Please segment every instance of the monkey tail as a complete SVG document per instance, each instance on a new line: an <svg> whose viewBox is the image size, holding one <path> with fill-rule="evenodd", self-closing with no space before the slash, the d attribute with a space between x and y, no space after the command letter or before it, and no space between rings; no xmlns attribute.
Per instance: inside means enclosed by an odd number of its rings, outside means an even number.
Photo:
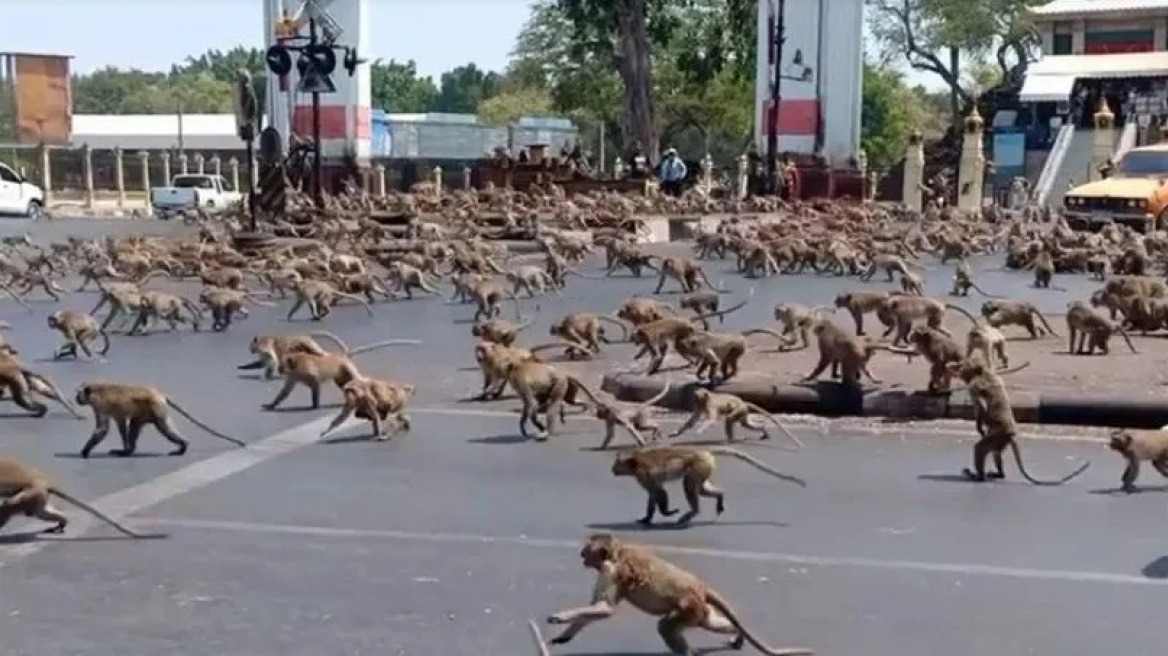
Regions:
<svg viewBox="0 0 1168 656"><path fill-rule="evenodd" d="M1117 326L1117 331L1124 339L1130 350L1134 354L1138 354L1138 352L1134 346L1127 331L1121 326Z"/></svg>
<svg viewBox="0 0 1168 656"><path fill-rule="evenodd" d="M191 315L193 320L201 322L204 317L202 309L192 301L184 296L179 296L180 299L183 305Z"/></svg>
<svg viewBox="0 0 1168 656"><path fill-rule="evenodd" d="M720 595L711 589L707 589L704 600L722 614L739 632L742 637L759 651L769 656L814 656L815 652L809 648L788 647L784 648L774 648L767 645L742 623L733 609Z"/></svg>
<svg viewBox="0 0 1168 656"><path fill-rule="evenodd" d="M34 379L46 387L50 393L45 395L55 400L60 404L77 419L85 419L77 410L61 393L58 387L48 378L40 374L24 369L20 371L26 379ZM44 390L37 389L38 392L44 393Z"/></svg>
<svg viewBox="0 0 1168 656"><path fill-rule="evenodd" d="M745 337L760 334L766 334L782 340L786 337L780 332L776 330L767 328L755 328L741 331L741 335Z"/></svg>
<svg viewBox="0 0 1168 656"><path fill-rule="evenodd" d="M969 285L982 296L986 298L996 299L1000 299L1005 297L990 294L981 289L977 284L970 281Z"/></svg>
<svg viewBox="0 0 1168 656"><path fill-rule="evenodd" d="M945 304L948 309L951 309L956 311L968 318L974 326L978 326L979 322L977 318L973 316L970 312L963 308L957 305L953 304Z"/></svg>
<svg viewBox="0 0 1168 656"><path fill-rule="evenodd" d="M1040 480L1031 476L1025 468L1020 450L1017 440L1013 439L1009 442L1014 455L1016 464L1024 478L1033 484L1041 486L1054 486L1061 485L1075 478L1087 470L1091 466L1091 461L1085 461L1082 466L1060 479L1054 480Z"/></svg>
<svg viewBox="0 0 1168 656"><path fill-rule="evenodd" d="M148 534L135 531L120 523L91 505L55 487L49 487L48 492L52 495L58 497L79 508L89 513L93 516L105 522L126 536L137 539L160 539L168 537L163 533Z"/></svg>
<svg viewBox="0 0 1168 656"><path fill-rule="evenodd" d="M551 656L538 625L534 621L529 619L527 624L536 646L537 652L537 656Z"/></svg>
<svg viewBox="0 0 1168 656"><path fill-rule="evenodd" d="M33 308L26 302L9 286L4 284L0 284L0 289L1 289L10 296L30 314L34 312Z"/></svg>
<svg viewBox="0 0 1168 656"><path fill-rule="evenodd" d="M1033 312L1034 316L1035 314L1041 322L1043 326L1051 335L1055 337L1059 337L1058 333L1052 328L1048 321L1042 313L1035 309Z"/></svg>
<svg viewBox="0 0 1168 656"><path fill-rule="evenodd" d="M213 436L237 445L237 446L246 448L246 443L217 431L196 418L177 403L168 397L166 401L168 405L187 419Z"/></svg>
<svg viewBox="0 0 1168 656"><path fill-rule="evenodd" d="M731 447L721 446L713 446L706 449L712 454L733 457L777 478L804 487L808 486L806 481L800 478L783 473L751 455L743 451Z"/></svg>
<svg viewBox="0 0 1168 656"><path fill-rule="evenodd" d="M725 289L723 286L717 286L712 283L703 269L699 269L699 273L703 282L713 291L720 294L730 293L730 291Z"/></svg>
<svg viewBox="0 0 1168 656"><path fill-rule="evenodd" d="M98 330L98 335L102 338L103 342L102 346L98 353L104 357L108 352L110 347L111 342L107 331L99 327Z"/></svg>
<svg viewBox="0 0 1168 656"><path fill-rule="evenodd" d="M752 403L747 403L748 408L753 412L764 416L784 433L787 438L800 450L806 447L786 426L775 417L764 409Z"/></svg>
<svg viewBox="0 0 1168 656"><path fill-rule="evenodd" d="M375 316L373 308L365 299L353 294L339 293L340 296L354 301L363 306L366 310L368 315L371 317Z"/></svg>
<svg viewBox="0 0 1168 656"><path fill-rule="evenodd" d="M662 390L649 399L637 405L639 409L647 408L653 406L664 398L671 389L672 381L666 380Z"/></svg>
<svg viewBox="0 0 1168 656"><path fill-rule="evenodd" d="M598 321L609 323L619 327L622 331L621 342L627 342L629 337L629 327L627 323L622 320L605 315L597 315Z"/></svg>
<svg viewBox="0 0 1168 656"><path fill-rule="evenodd" d="M706 314L701 314L693 318L694 321L701 321L728 315L729 314L743 308L748 304L750 299L754 294L754 288L751 287L747 298L728 308L719 311Z"/></svg>
<svg viewBox="0 0 1168 656"><path fill-rule="evenodd" d="M402 345L420 345L424 342L420 340L408 339L389 339L360 346L345 354L349 356L381 349L388 347Z"/></svg>
<svg viewBox="0 0 1168 656"><path fill-rule="evenodd" d="M352 353L346 343L340 337L333 333L328 331L314 331L307 334L314 339L322 339L331 342L333 346L340 350L343 355L351 355Z"/></svg>

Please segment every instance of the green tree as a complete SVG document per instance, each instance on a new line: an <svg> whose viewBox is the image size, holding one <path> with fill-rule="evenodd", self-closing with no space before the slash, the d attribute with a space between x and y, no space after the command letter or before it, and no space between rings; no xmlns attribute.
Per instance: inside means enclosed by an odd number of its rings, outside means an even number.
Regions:
<svg viewBox="0 0 1168 656"><path fill-rule="evenodd" d="M212 49L196 57L187 57L182 64L172 65L167 81L172 85L177 85L190 78L206 75L212 79L230 85L234 85L238 70L244 70L251 74L253 82L253 89L260 107L264 107L266 103L266 83L268 72L265 60L265 52L257 48L246 48L239 46L226 51Z"/></svg>
<svg viewBox="0 0 1168 656"><path fill-rule="evenodd" d="M151 99L165 81L167 75L157 72L148 72L134 69L124 70L113 67L107 67L86 75L74 75L71 82L74 112L85 114L121 114L150 113Z"/></svg>
<svg viewBox="0 0 1168 656"><path fill-rule="evenodd" d="M455 68L441 76L438 93L433 104L433 111L451 113L475 113L483 102L500 92L501 78L497 73L480 70L473 62Z"/></svg>
<svg viewBox="0 0 1168 656"><path fill-rule="evenodd" d="M1020 84L1037 42L1030 15L1030 8L1042 4L1044 0L902 0L867 0L872 34L884 50L885 58L903 58L913 69L934 74L943 81L949 91L950 114L953 120L958 120L964 106L972 104L975 98L964 85L963 65L992 56L1002 71L1003 79Z"/></svg>
<svg viewBox="0 0 1168 656"><path fill-rule="evenodd" d="M488 125L502 126L512 124L522 117L529 116L546 116L555 114L550 96L544 90L530 89L517 89L497 94L478 105L478 116L480 121Z"/></svg>
<svg viewBox="0 0 1168 656"><path fill-rule="evenodd" d="M430 110L438 94L438 89L430 77L419 77L415 60L403 62L377 60L371 63L371 93L374 107L393 113L422 113Z"/></svg>
<svg viewBox="0 0 1168 656"><path fill-rule="evenodd" d="M862 147L873 167L889 166L903 158L910 135L920 128L919 102L913 90L906 85L901 74L894 70L865 62L863 80L862 111Z"/></svg>

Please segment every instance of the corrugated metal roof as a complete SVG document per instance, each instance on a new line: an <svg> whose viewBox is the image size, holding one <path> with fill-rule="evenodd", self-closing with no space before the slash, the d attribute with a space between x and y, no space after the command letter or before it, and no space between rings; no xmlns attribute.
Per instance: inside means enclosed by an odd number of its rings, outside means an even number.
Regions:
<svg viewBox="0 0 1168 656"><path fill-rule="evenodd" d="M1073 14L1140 11L1149 10L1168 10L1168 0L1054 0L1049 3L1032 9L1032 13L1037 16L1047 16L1065 14Z"/></svg>
<svg viewBox="0 0 1168 656"><path fill-rule="evenodd" d="M1029 67L1027 76L1055 76L1064 75L1082 78L1152 77L1168 76L1168 52L1110 54L1068 55L1046 56Z"/></svg>

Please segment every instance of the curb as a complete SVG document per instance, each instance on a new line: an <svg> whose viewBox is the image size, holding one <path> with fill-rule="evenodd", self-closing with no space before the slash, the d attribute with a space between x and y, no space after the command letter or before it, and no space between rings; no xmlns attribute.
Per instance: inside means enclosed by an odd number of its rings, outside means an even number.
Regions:
<svg viewBox="0 0 1168 656"><path fill-rule="evenodd" d="M881 417L905 420L974 419L974 408L965 392L942 395L895 389L857 390L833 381L821 381L806 385L767 385L760 383L739 383L731 381L714 388L719 392L734 394L771 412L786 414L806 414L827 417ZM1119 397L1046 395L1012 391L1011 401L1015 418L1020 423L1144 429L1159 429L1168 423L1168 401L1138 401ZM624 373L604 375L601 389L621 401L638 403L651 399L664 388L664 380L641 375ZM688 411L692 406L694 390L709 387L693 380L680 384L674 383L667 394L655 405L674 410Z"/></svg>

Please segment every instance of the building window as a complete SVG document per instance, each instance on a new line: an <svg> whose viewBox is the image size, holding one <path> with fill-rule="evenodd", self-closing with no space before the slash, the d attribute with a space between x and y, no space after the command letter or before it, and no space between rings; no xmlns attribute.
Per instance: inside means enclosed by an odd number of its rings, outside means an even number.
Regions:
<svg viewBox="0 0 1168 656"><path fill-rule="evenodd" d="M1073 36L1070 34L1055 34L1053 38L1053 55L1066 55L1073 54Z"/></svg>

